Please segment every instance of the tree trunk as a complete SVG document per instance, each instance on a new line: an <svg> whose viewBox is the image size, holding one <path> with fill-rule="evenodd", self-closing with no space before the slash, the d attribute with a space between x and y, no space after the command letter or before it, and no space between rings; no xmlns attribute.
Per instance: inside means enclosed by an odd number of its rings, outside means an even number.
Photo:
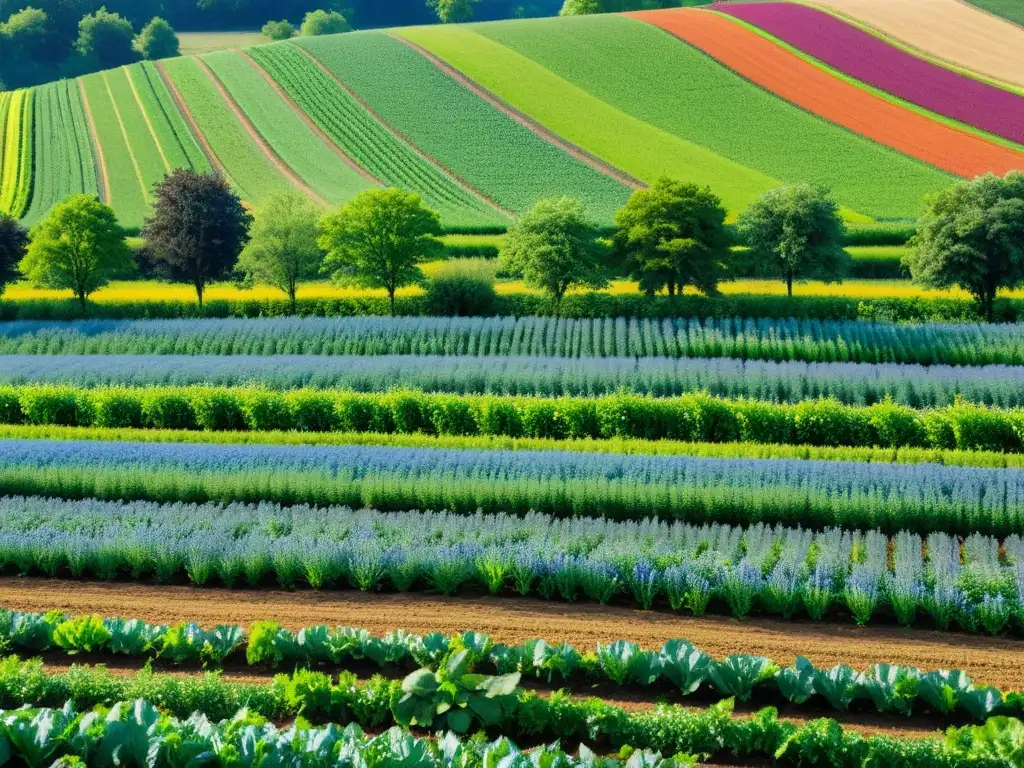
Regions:
<svg viewBox="0 0 1024 768"><path fill-rule="evenodd" d="M390 312L391 316L395 316L396 313L395 308L396 303L395 300L395 288L388 288L390 307Z"/></svg>
<svg viewBox="0 0 1024 768"><path fill-rule="evenodd" d="M985 298L985 312L987 321L990 323L994 321L994 303L996 294L996 290L991 290Z"/></svg>
<svg viewBox="0 0 1024 768"><path fill-rule="evenodd" d="M77 297L79 301L82 316L85 316L87 313L87 295L82 291L77 291Z"/></svg>
<svg viewBox="0 0 1024 768"><path fill-rule="evenodd" d="M289 291L289 295L291 310L291 315L295 316L297 309L297 287L294 285L292 285Z"/></svg>
<svg viewBox="0 0 1024 768"><path fill-rule="evenodd" d="M200 283L196 283L195 287L197 295L198 303L200 310L202 309L203 305L203 296L204 286Z"/></svg>
<svg viewBox="0 0 1024 768"><path fill-rule="evenodd" d="M792 297L793 293L793 275L791 272L787 274L786 278L787 288L787 293L788 297Z"/></svg>

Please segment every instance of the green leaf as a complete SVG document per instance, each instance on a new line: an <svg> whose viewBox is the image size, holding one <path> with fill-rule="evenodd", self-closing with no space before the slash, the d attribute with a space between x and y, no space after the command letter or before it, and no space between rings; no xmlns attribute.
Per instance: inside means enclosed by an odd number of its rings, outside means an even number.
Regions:
<svg viewBox="0 0 1024 768"><path fill-rule="evenodd" d="M472 722L472 717L470 713L462 708L448 712L447 719L449 729L456 733L466 733L469 729Z"/></svg>

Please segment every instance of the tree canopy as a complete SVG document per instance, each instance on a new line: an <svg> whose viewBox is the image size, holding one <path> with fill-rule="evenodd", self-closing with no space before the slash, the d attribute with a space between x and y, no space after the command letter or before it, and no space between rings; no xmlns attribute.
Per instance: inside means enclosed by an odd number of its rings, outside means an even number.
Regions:
<svg viewBox="0 0 1024 768"><path fill-rule="evenodd" d="M261 31L264 36L274 41L286 40L295 36L296 31L293 25L285 19L278 21L269 21L263 26Z"/></svg>
<svg viewBox="0 0 1024 768"><path fill-rule="evenodd" d="M351 31L351 27L345 17L337 11L327 11L319 9L306 14L300 30L301 36L316 36L343 33Z"/></svg>
<svg viewBox="0 0 1024 768"><path fill-rule="evenodd" d="M95 60L100 69L109 69L135 61L138 57L134 47L134 32L131 23L126 19L101 7L95 13L84 16L79 23L79 34L75 49L84 57Z"/></svg>
<svg viewBox="0 0 1024 768"><path fill-rule="evenodd" d="M18 268L19 263L25 257L29 240L27 231L12 217L6 214L0 214L0 295L1 297L7 284L16 280L20 275Z"/></svg>
<svg viewBox="0 0 1024 768"><path fill-rule="evenodd" d="M1024 285L1024 173L1012 170L1003 178L990 174L956 184L930 198L925 211L919 220L916 235L911 241L912 249L903 259L915 282L931 288L961 287L974 297L983 315L992 321L994 315L994 302L999 289L1011 289Z"/></svg>
<svg viewBox="0 0 1024 768"><path fill-rule="evenodd" d="M542 290L551 296L557 310L566 292L573 287L604 288L608 283L606 272L606 249L598 240L599 232L595 225L588 220L583 203L572 198L540 200L530 212L515 221L509 229L500 257L505 271L521 274L527 284Z"/></svg>
<svg viewBox="0 0 1024 768"><path fill-rule="evenodd" d="M392 315L395 310L395 294L397 288L423 281L423 274L418 265L440 254L442 249L440 220L437 213L423 205L419 195L397 189L366 190L321 222L318 244L325 253L323 271L329 273L338 282L374 288L384 288L388 293Z"/></svg>
<svg viewBox="0 0 1024 768"><path fill-rule="evenodd" d="M73 196L56 206L46 218L31 230L28 250L18 268L30 281L41 287L57 289L70 289L78 300L84 314L88 297L99 288L107 284L112 274L131 268L133 263L130 250L125 241L125 235L112 209L92 196L83 194Z"/></svg>
<svg viewBox="0 0 1024 768"><path fill-rule="evenodd" d="M843 248L845 228L839 213L839 206L824 188L809 183L770 190L753 203L739 218L737 225L740 236L748 247L746 256L755 274L780 278L785 282L790 297L794 280L816 279L827 283L843 279L848 270L851 259Z"/></svg>
<svg viewBox="0 0 1024 768"><path fill-rule="evenodd" d="M135 41L135 48L145 59L152 60L174 57L180 55L180 46L178 36L168 22L159 17L154 17L142 30Z"/></svg>
<svg viewBox="0 0 1024 768"><path fill-rule="evenodd" d="M717 285L731 256L729 235L725 228L726 211L719 198L707 188L662 177L649 188L635 191L624 208L616 214L615 250L626 272L639 282L641 289L650 294L665 287L672 296L690 284L709 296L717 293Z"/></svg>
<svg viewBox="0 0 1024 768"><path fill-rule="evenodd" d="M462 23L470 21L473 15L473 7L479 0L426 0L427 5L436 13L438 19L443 23Z"/></svg>
<svg viewBox="0 0 1024 768"><path fill-rule="evenodd" d="M170 174L154 188L155 198L152 215L145 221L141 233L157 273L170 280L189 284L195 288L198 302L202 306L205 287L211 282L227 278L232 272L242 250L249 241L249 230L252 218L228 184L217 175L179 169Z"/></svg>

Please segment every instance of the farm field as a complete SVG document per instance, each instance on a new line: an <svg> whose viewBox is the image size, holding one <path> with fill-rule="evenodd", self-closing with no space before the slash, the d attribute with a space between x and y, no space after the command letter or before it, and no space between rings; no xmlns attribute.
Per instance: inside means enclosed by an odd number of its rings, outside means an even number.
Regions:
<svg viewBox="0 0 1024 768"><path fill-rule="evenodd" d="M763 768L770 766L1018 768L1024 688L1024 291L1009 275L996 299L928 284L930 196L988 169L1024 168L1016 90L975 55L974 75L957 55L997 28L991 50L1007 52L1018 28L965 4L932 0L943 31L963 19L963 35L944 57L883 27L904 13L868 0L830 0L822 5L759 4L376 30L268 43L249 33L183 34L185 55L0 94L0 207L30 225L73 192L93 193L115 209L134 259L88 296L45 286L58 270L84 269L73 230L41 254L38 228L30 255L51 262L4 286L0 304L0 761L34 766L341 765L389 768ZM213 283L214 248L188 255L193 225L182 225L171 247L135 231L152 209L154 185L177 167L218 174L256 215L251 249L233 248ZM317 219L369 189L414 191L441 219L440 244L399 236L402 215ZM789 200L767 249L742 213L761 193L804 180L831 188L826 235L811 228ZM1016 208L985 199L956 224L957 259L994 255ZM557 211L525 246L523 215L544 197L578 197L590 224ZM681 209L658 189L631 197L663 176L708 186L724 201ZM261 219L263 203L296 189L314 203L314 217ZM697 278L703 256L722 262L718 289ZM676 222L684 216L715 233L711 243ZM408 276L391 301L383 284Z"/></svg>
<svg viewBox="0 0 1024 768"><path fill-rule="evenodd" d="M178 32L181 55L188 56L199 55L227 49L240 49L250 45L254 45L265 42L266 38L257 30L251 31L221 32Z"/></svg>
<svg viewBox="0 0 1024 768"><path fill-rule="evenodd" d="M972 0L971 4L1004 18L1018 25L1024 26L1024 8L1014 0Z"/></svg>

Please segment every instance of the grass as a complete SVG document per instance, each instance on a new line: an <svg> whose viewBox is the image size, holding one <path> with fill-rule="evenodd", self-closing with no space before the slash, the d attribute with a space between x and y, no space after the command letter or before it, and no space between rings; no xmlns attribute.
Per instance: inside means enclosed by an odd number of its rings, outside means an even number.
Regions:
<svg viewBox="0 0 1024 768"><path fill-rule="evenodd" d="M248 52L332 140L363 169L387 186L395 186L419 193L427 204L439 211L444 225L450 227L505 227L509 219L482 200L461 187L439 169L413 151L411 147L393 135L351 96L297 47L290 43L253 47Z"/></svg>
<svg viewBox="0 0 1024 768"><path fill-rule="evenodd" d="M138 163L126 139L125 129L108 90L104 73L95 73L81 78L96 128L96 139L101 146L108 174L110 189L106 190L106 201L114 210L123 227L139 228L148 210L146 196L147 188Z"/></svg>
<svg viewBox="0 0 1024 768"><path fill-rule="evenodd" d="M35 88L36 137L33 155L35 167L35 182L30 206L25 217L25 224L34 224L44 217L53 206L74 194L83 193L98 194L94 156L77 84L73 81L59 81Z"/></svg>
<svg viewBox="0 0 1024 768"><path fill-rule="evenodd" d="M893 217L915 216L921 209L923 196L949 185L954 179L944 173L818 118L758 88L693 47L648 24L623 17L608 15L504 22L479 25L473 29L527 57L621 111L767 175L791 183L810 181L828 186L844 206L872 216Z"/></svg>
<svg viewBox="0 0 1024 768"><path fill-rule="evenodd" d="M782 181L724 157L707 148L681 138L617 109L524 56L464 27L435 26L403 29L397 33L425 48L557 134L596 155L612 165L648 183L664 175L712 186L731 212L740 212L765 191L782 185Z"/></svg>
<svg viewBox="0 0 1024 768"><path fill-rule="evenodd" d="M568 195L582 199L593 219L608 223L627 200L630 191L621 183L601 173L532 133L442 72L426 58L392 36L379 32L365 32L334 38L307 38L298 41L360 95L379 115L415 145L503 207L520 213L531 209L538 199Z"/></svg>
<svg viewBox="0 0 1024 768"><path fill-rule="evenodd" d="M267 41L260 31L219 31L215 32L178 32L181 56L199 55L226 49L241 48Z"/></svg>
<svg viewBox="0 0 1024 768"><path fill-rule="evenodd" d="M349 199L373 185L346 164L318 137L284 99L280 97L257 69L236 51L221 51L203 57L262 136L291 168L313 189L333 205Z"/></svg>
<svg viewBox="0 0 1024 768"><path fill-rule="evenodd" d="M215 85L194 60L185 58L165 60L164 66L187 104L197 124L238 189L238 193L246 202L257 205L271 195L291 191L292 185L271 163L256 145L218 92Z"/></svg>
<svg viewBox="0 0 1024 768"><path fill-rule="evenodd" d="M202 172L210 171L209 163L171 98L161 77L151 63L145 62L125 68L132 96L138 104L144 118L152 128L152 134L162 156L171 168L189 168Z"/></svg>

